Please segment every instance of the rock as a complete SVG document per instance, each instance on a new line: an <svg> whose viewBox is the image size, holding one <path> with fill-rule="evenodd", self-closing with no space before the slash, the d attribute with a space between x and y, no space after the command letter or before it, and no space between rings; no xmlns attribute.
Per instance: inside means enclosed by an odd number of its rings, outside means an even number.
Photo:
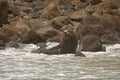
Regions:
<svg viewBox="0 0 120 80"><path fill-rule="evenodd" d="M40 19L32 19L29 21L29 25L32 30L39 34L39 35L44 34L48 31L51 30L53 30L53 28L51 24L48 20L44 19L38 20Z"/></svg>
<svg viewBox="0 0 120 80"><path fill-rule="evenodd" d="M54 18L61 15L58 9L56 4L56 0L48 0L48 4L49 3L42 11L41 9L39 13L41 14L41 18L53 19Z"/></svg>
<svg viewBox="0 0 120 80"><path fill-rule="evenodd" d="M3 34L7 35L8 39L9 38L14 35L18 35L18 34L17 30L16 30L8 25L3 26L0 30L0 32L5 33Z"/></svg>
<svg viewBox="0 0 120 80"><path fill-rule="evenodd" d="M76 11L76 12L69 15L69 17L71 20L80 21L81 20L88 15L88 12L87 11L82 9L83 10Z"/></svg>
<svg viewBox="0 0 120 80"><path fill-rule="evenodd" d="M8 5L8 10L9 14L13 14L14 16L18 16L19 15L19 11L18 7L14 6L16 5L11 3Z"/></svg>
<svg viewBox="0 0 120 80"><path fill-rule="evenodd" d="M21 42L24 43L28 44L31 43L35 44L43 41L43 38L39 35L33 31L27 31L23 34L22 34L20 38L21 38Z"/></svg>
<svg viewBox="0 0 120 80"><path fill-rule="evenodd" d="M4 46L5 48L5 41L1 40L0 41L0 51Z"/></svg>
<svg viewBox="0 0 120 80"><path fill-rule="evenodd" d="M75 6L74 10L75 8L75 10L79 10L86 7L88 4L88 3L83 2L79 0L72 0L71 2L73 6Z"/></svg>
<svg viewBox="0 0 120 80"><path fill-rule="evenodd" d="M29 7L25 7L23 10L23 12L28 13L26 14L30 14L34 13L34 12L33 8Z"/></svg>
<svg viewBox="0 0 120 80"><path fill-rule="evenodd" d="M93 51L94 52L99 51L103 51L102 43L101 43L99 38L97 36L91 35L86 35L88 36L84 36L81 41L80 44L81 50L84 51Z"/></svg>
<svg viewBox="0 0 120 80"><path fill-rule="evenodd" d="M80 52L76 52L75 55L76 56L83 57L87 57L82 53Z"/></svg>
<svg viewBox="0 0 120 80"><path fill-rule="evenodd" d="M7 24L8 22L8 4L7 0L0 0L0 26L2 26L2 24Z"/></svg>
<svg viewBox="0 0 120 80"><path fill-rule="evenodd" d="M0 33L0 39L1 41L8 42L9 40L9 36L8 36L5 34L1 32Z"/></svg>
<svg viewBox="0 0 120 80"><path fill-rule="evenodd" d="M34 43L35 44L41 42L43 40L41 36L34 31L32 30L31 29L28 25L29 24L25 24L25 21L21 19L19 20L18 20L16 25L14 27L15 30L19 33L21 42L29 44L27 43Z"/></svg>
<svg viewBox="0 0 120 80"><path fill-rule="evenodd" d="M120 43L120 35L114 33L112 34L113 33L109 33L107 34L103 34L100 38L100 39L103 45L104 44L115 44Z"/></svg>
<svg viewBox="0 0 120 80"><path fill-rule="evenodd" d="M80 26L78 27L76 31L77 35L78 38L81 39L85 36L88 35L94 35L98 36L98 37L101 41L101 42L105 44L106 42L106 44L109 43L119 43L120 36L118 35L119 33L119 23L117 23L118 17L117 19L113 18L113 22L110 16L109 18L108 16L109 20L102 16L103 17L97 16L89 15L85 17L84 17L82 21L81 22ZM103 40L103 35L106 35L106 39L105 36ZM109 41L111 42L106 41L108 40L107 37L109 37Z"/></svg>
<svg viewBox="0 0 120 80"><path fill-rule="evenodd" d="M23 0L26 2L33 2L33 0Z"/></svg>
<svg viewBox="0 0 120 80"><path fill-rule="evenodd" d="M101 2L101 0L80 0L80 1L89 3L90 4L95 5Z"/></svg>
<svg viewBox="0 0 120 80"><path fill-rule="evenodd" d="M4 50L5 48L6 47L1 47L0 45L0 50Z"/></svg>
<svg viewBox="0 0 120 80"><path fill-rule="evenodd" d="M74 8L70 0L56 0L57 6L58 11L60 12L61 16L65 16L70 14L74 12Z"/></svg>
<svg viewBox="0 0 120 80"><path fill-rule="evenodd" d="M40 35L43 37L44 41L50 42L48 41L53 42L55 41L56 42L60 42L62 37L63 37L62 31L61 33L59 30L52 29L54 30L50 30L45 33L46 34Z"/></svg>
<svg viewBox="0 0 120 80"><path fill-rule="evenodd" d="M120 17L107 14L104 14L103 17L104 17L113 24L114 28L117 28L115 29L120 30L120 22L119 24Z"/></svg>
<svg viewBox="0 0 120 80"><path fill-rule="evenodd" d="M68 18L69 17L63 16L59 16L61 17L57 17L49 21L51 22L54 29L56 29L61 30L59 29L63 27L63 25L67 25L69 23Z"/></svg>

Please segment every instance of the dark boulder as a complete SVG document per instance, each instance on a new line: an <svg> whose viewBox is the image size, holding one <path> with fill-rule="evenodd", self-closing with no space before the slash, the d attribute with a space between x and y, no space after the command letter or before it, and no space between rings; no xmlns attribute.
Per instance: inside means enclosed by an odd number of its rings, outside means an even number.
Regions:
<svg viewBox="0 0 120 80"><path fill-rule="evenodd" d="M94 52L99 51L103 51L103 47L101 41L100 43L100 39L96 36L92 35L87 35L83 37L80 43L81 50L84 51L93 51Z"/></svg>

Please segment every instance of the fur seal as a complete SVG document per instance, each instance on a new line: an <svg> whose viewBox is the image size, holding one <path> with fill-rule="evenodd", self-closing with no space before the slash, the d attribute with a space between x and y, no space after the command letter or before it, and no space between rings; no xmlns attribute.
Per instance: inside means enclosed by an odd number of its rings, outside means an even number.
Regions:
<svg viewBox="0 0 120 80"><path fill-rule="evenodd" d="M79 44L78 45L78 40L76 35L74 31L70 28L70 29L63 30L64 34L63 38L59 45L49 49L47 49L44 47L41 48L41 45L39 49L31 51L34 53L42 53L50 55L57 54L69 54L67 53L71 54L75 54L75 56L85 57L85 55L81 53L81 51L80 46L78 50L77 49L77 48Z"/></svg>
<svg viewBox="0 0 120 80"><path fill-rule="evenodd" d="M40 48L36 51L32 51L34 52L43 53L51 55L54 54L62 54L71 53L75 53L76 52L77 44L78 46L78 41L76 36L74 32L72 31L74 30L68 29L63 31L64 33L64 34L63 38L59 45L54 47L50 49L42 48Z"/></svg>

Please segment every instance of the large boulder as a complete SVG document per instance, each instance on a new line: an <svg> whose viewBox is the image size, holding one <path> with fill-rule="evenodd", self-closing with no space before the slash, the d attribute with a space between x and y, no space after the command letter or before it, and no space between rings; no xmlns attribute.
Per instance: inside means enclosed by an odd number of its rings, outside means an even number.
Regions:
<svg viewBox="0 0 120 80"><path fill-rule="evenodd" d="M1 27L3 23L4 24L8 23L8 5L7 0L0 0L0 25Z"/></svg>
<svg viewBox="0 0 120 80"><path fill-rule="evenodd" d="M118 32L115 25L116 24L102 17L93 16L89 15L90 16L85 16L87 17L83 18L81 25L78 27L77 32L78 38L81 39L85 36L88 35L94 35L98 36L98 37L101 41L103 44L114 43L119 43L120 41L119 42L120 37L119 34L119 30ZM109 43L108 41L109 38Z"/></svg>
<svg viewBox="0 0 120 80"><path fill-rule="evenodd" d="M28 43L26 44L31 43L35 43L35 44L42 41L42 37L33 30L30 29L32 28L28 27L30 26L26 24L24 20L20 19L19 21L18 19L16 26L15 24L14 28L18 33L20 36L20 41L24 43Z"/></svg>
<svg viewBox="0 0 120 80"><path fill-rule="evenodd" d="M86 35L88 36L84 36L81 41L80 44L81 50L84 51L103 51L102 43L101 43L99 38L97 36L91 35Z"/></svg>

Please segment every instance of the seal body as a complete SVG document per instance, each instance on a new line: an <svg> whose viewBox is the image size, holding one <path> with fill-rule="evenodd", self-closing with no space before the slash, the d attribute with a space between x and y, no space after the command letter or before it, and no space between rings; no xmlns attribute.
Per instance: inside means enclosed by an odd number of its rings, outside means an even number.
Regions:
<svg viewBox="0 0 120 80"><path fill-rule="evenodd" d="M64 54L71 53L75 53L77 48L78 42L77 38L74 32L72 31L74 30L64 30L63 33L64 31L64 35L62 40L59 45L49 49L44 48L40 48L37 50L33 52L48 54L50 55L55 54Z"/></svg>

